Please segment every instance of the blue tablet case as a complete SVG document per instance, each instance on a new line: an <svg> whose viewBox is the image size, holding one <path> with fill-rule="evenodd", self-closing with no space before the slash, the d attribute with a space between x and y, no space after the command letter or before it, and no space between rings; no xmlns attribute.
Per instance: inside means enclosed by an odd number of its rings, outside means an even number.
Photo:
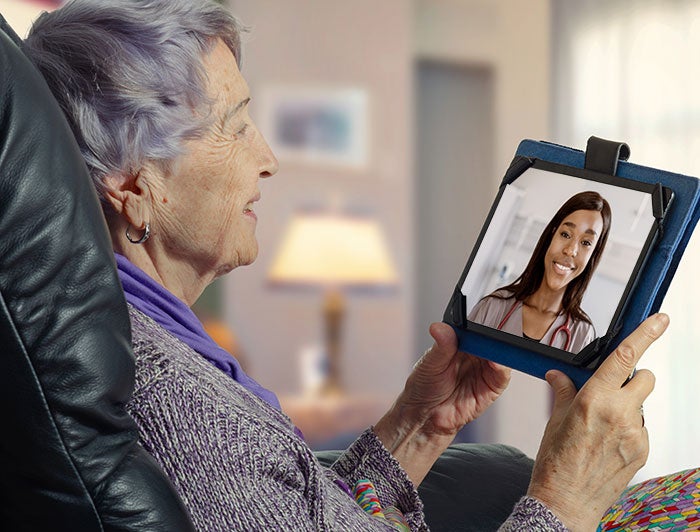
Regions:
<svg viewBox="0 0 700 532"><path fill-rule="evenodd" d="M608 346L605 354L609 353L647 317L658 311L700 215L700 182L697 178L634 164L620 160L612 173L621 177L651 184L660 184L673 190L675 197L663 224L663 231L641 272L622 318L621 329ZM460 350L491 360L540 378L550 369L559 369L568 375L579 389L595 370L580 367L482 335L472 330L468 331L445 319L457 332ZM537 159L584 169L586 155L584 151L542 141L524 140L519 144L515 155Z"/></svg>

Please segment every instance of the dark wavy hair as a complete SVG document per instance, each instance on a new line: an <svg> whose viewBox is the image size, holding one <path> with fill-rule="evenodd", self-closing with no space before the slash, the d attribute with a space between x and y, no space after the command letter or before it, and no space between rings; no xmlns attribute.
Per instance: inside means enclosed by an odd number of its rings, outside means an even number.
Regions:
<svg viewBox="0 0 700 532"><path fill-rule="evenodd" d="M509 292L508 296L497 295L493 296L501 298L512 297L519 301L523 301L538 290L543 280L545 256L557 229L568 215L579 210L600 211L603 221L603 228L596 246L583 272L567 285L562 302L563 309L574 319L592 323L589 317L581 308L581 301L605 248L611 224L612 214L609 203L598 193L593 191L586 191L577 194L568 199L559 209L544 229L536 245L532 255L524 271L513 283L498 289Z"/></svg>

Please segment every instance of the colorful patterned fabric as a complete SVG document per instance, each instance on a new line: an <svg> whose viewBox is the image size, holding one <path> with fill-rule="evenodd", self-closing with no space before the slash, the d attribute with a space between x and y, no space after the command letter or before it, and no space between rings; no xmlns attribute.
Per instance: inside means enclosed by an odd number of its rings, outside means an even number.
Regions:
<svg viewBox="0 0 700 532"><path fill-rule="evenodd" d="M356 482L353 488L353 495L356 501L364 511L375 517L383 520L390 524L399 532L410 532L410 528L402 512L394 506L390 506L383 510L374 485L370 480L362 479Z"/></svg>
<svg viewBox="0 0 700 532"><path fill-rule="evenodd" d="M662 531L667 532L696 531L700 530L700 468L695 468L665 476L651 479L627 488L617 503L611 507L601 522L598 531Z"/></svg>
<svg viewBox="0 0 700 532"><path fill-rule="evenodd" d="M377 517L384 518L380 502L374 486L371 481L362 479L355 484L353 491L354 497L356 501L365 512Z"/></svg>
<svg viewBox="0 0 700 532"><path fill-rule="evenodd" d="M393 525L396 530L400 532L411 532L410 526L408 524L402 512L394 506L390 506L384 509L385 518L389 523Z"/></svg>

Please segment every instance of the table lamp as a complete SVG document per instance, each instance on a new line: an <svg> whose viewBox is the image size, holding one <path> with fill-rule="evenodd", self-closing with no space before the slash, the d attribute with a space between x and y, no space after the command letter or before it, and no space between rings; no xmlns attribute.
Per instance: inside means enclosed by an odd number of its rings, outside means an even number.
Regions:
<svg viewBox="0 0 700 532"><path fill-rule="evenodd" d="M350 288L360 288L369 289L396 286L398 279L397 272L389 254L381 229L377 221L370 217L317 213L299 213L294 215L286 231L268 274L268 279L273 286L296 286L319 287L324 290L323 308L325 347L328 365L327 377L321 389L322 394L343 393L341 374L340 348L342 324L345 308L343 290Z"/></svg>

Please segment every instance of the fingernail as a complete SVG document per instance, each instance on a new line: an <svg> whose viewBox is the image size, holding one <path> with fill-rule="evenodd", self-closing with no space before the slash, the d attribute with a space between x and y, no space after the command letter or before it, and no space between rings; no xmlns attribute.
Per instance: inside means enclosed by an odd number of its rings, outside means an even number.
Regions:
<svg viewBox="0 0 700 532"><path fill-rule="evenodd" d="M652 327L654 333L660 334L668 325L670 320L668 315L664 313L657 313L653 318L651 323Z"/></svg>
<svg viewBox="0 0 700 532"><path fill-rule="evenodd" d="M551 385L552 383L556 381L557 375L556 371L550 370L546 372L545 377L546 382Z"/></svg>

